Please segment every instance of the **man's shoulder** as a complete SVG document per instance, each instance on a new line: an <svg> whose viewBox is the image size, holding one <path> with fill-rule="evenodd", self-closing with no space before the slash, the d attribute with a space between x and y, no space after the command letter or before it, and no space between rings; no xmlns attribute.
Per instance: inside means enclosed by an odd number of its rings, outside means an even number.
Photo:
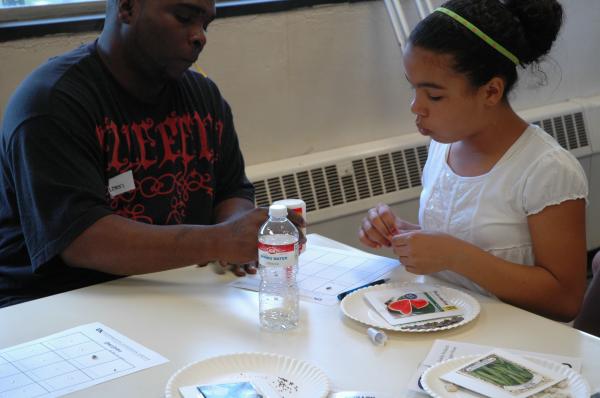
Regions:
<svg viewBox="0 0 600 398"><path fill-rule="evenodd" d="M73 71L74 67L78 66L87 61L93 53L93 43L90 43L58 56L51 58L47 61L38 67L21 82L11 97L7 106L3 121L6 127L10 130L11 124L16 127L24 121L30 118L44 115L51 112L52 106L51 105L52 97L66 77Z"/></svg>
<svg viewBox="0 0 600 398"><path fill-rule="evenodd" d="M189 69L184 74L180 80L182 84L190 87L197 90L198 89L207 94L211 94L220 98L221 94L219 89L217 85L211 78L204 74L193 70Z"/></svg>
<svg viewBox="0 0 600 398"><path fill-rule="evenodd" d="M178 82L179 88L178 92L184 96L184 100L193 104L196 108L201 108L204 113L209 113L218 118L225 117L229 110L229 105L222 95L220 90L215 82L210 78L205 75L192 70L187 70Z"/></svg>
<svg viewBox="0 0 600 398"><path fill-rule="evenodd" d="M67 76L72 72L74 68L83 64L93 55L94 43L88 43L66 53L51 58L37 68L28 76L22 82L15 93L18 94L20 90L36 90L38 94L42 94L46 92L51 91Z"/></svg>

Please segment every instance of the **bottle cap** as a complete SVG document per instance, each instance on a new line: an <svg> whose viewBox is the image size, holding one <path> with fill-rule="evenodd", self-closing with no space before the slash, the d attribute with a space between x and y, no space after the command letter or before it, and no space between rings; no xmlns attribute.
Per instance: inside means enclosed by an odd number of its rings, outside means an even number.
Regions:
<svg viewBox="0 0 600 398"><path fill-rule="evenodd" d="M283 205L279 204L272 204L269 208L269 216L274 217L287 217L287 207Z"/></svg>
<svg viewBox="0 0 600 398"><path fill-rule="evenodd" d="M284 205L289 208L292 209L301 208L306 206L304 201L300 199L290 198L286 199L278 200L272 203L275 204L279 204Z"/></svg>
<svg viewBox="0 0 600 398"><path fill-rule="evenodd" d="M387 341L388 337L385 333L385 332L378 330L372 327L369 327L367 331L368 335L371 340L373 344L380 346L381 345L385 345L386 341Z"/></svg>

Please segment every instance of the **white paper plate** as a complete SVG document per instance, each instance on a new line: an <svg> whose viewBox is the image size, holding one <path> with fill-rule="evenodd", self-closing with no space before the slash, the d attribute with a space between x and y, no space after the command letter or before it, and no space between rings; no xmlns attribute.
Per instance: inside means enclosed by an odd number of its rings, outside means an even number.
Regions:
<svg viewBox="0 0 600 398"><path fill-rule="evenodd" d="M257 377L270 383L281 394L281 398L323 398L328 395L330 387L328 378L321 370L311 364L288 357L275 354L261 353L238 353L209 358L185 366L172 375L167 383L165 393L166 398L180 398L179 388L184 386L230 382L238 380L252 380ZM282 379L286 382L281 383Z"/></svg>
<svg viewBox="0 0 600 398"><path fill-rule="evenodd" d="M445 330L455 328L463 325L471 321L476 318L480 311L480 306L477 300L471 296L461 291L447 287L438 285L430 285L443 292L444 297L452 304L460 308L464 311L462 321L453 324L416 330L409 328L413 324L398 325L394 326L389 324L364 298L364 293L374 291L394 288L409 289L413 286L421 290L426 285L410 282L399 282L397 283L388 283L369 287L358 290L346 296L341 303L341 308L344 314L350 318L364 324L382 329L405 332L431 332ZM423 321L418 324L428 323L433 321Z"/></svg>
<svg viewBox="0 0 600 398"><path fill-rule="evenodd" d="M437 364L426 370L423 374L420 381L423 388L431 397L438 398L480 398L483 396L460 388L455 392L448 392L446 389L447 382L441 381L440 376L457 368L480 356L481 355L473 355L450 359ZM590 398L590 387L586 380L578 373L568 367L556 362L543 358L526 356L526 358L539 365L567 376L568 387L560 391L570 394L571 398Z"/></svg>

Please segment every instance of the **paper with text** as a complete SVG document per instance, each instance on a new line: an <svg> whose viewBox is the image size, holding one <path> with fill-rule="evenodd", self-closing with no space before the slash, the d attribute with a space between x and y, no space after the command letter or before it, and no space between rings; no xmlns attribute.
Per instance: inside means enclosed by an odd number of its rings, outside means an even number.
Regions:
<svg viewBox="0 0 600 398"><path fill-rule="evenodd" d="M168 362L166 358L148 349L100 323L92 323L70 329L35 340L0 350L0 398L11 397L27 398L32 397L48 398L57 397L148 368Z"/></svg>
<svg viewBox="0 0 600 398"><path fill-rule="evenodd" d="M308 244L305 252L299 256L299 267L297 277L300 293L302 299L328 305L337 305L337 294L379 279L391 272L399 263L398 259L387 258L356 250L350 250L336 249ZM258 291L261 276L255 274L236 279L229 284L235 287Z"/></svg>

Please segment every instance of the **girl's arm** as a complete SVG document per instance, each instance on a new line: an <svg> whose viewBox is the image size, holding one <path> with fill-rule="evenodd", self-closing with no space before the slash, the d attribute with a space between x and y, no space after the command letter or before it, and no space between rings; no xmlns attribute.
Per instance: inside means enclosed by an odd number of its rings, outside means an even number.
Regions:
<svg viewBox="0 0 600 398"><path fill-rule="evenodd" d="M463 275L506 302L536 313L561 321L571 321L579 311L585 291L586 266L587 260L585 233L585 200L579 199L562 202L558 205L549 206L537 214L528 217L528 223L531 236L535 261L534 266L511 263L495 256L467 242L442 234L414 232L399 235L393 240L394 250L409 272L426 274L447 269Z"/></svg>

